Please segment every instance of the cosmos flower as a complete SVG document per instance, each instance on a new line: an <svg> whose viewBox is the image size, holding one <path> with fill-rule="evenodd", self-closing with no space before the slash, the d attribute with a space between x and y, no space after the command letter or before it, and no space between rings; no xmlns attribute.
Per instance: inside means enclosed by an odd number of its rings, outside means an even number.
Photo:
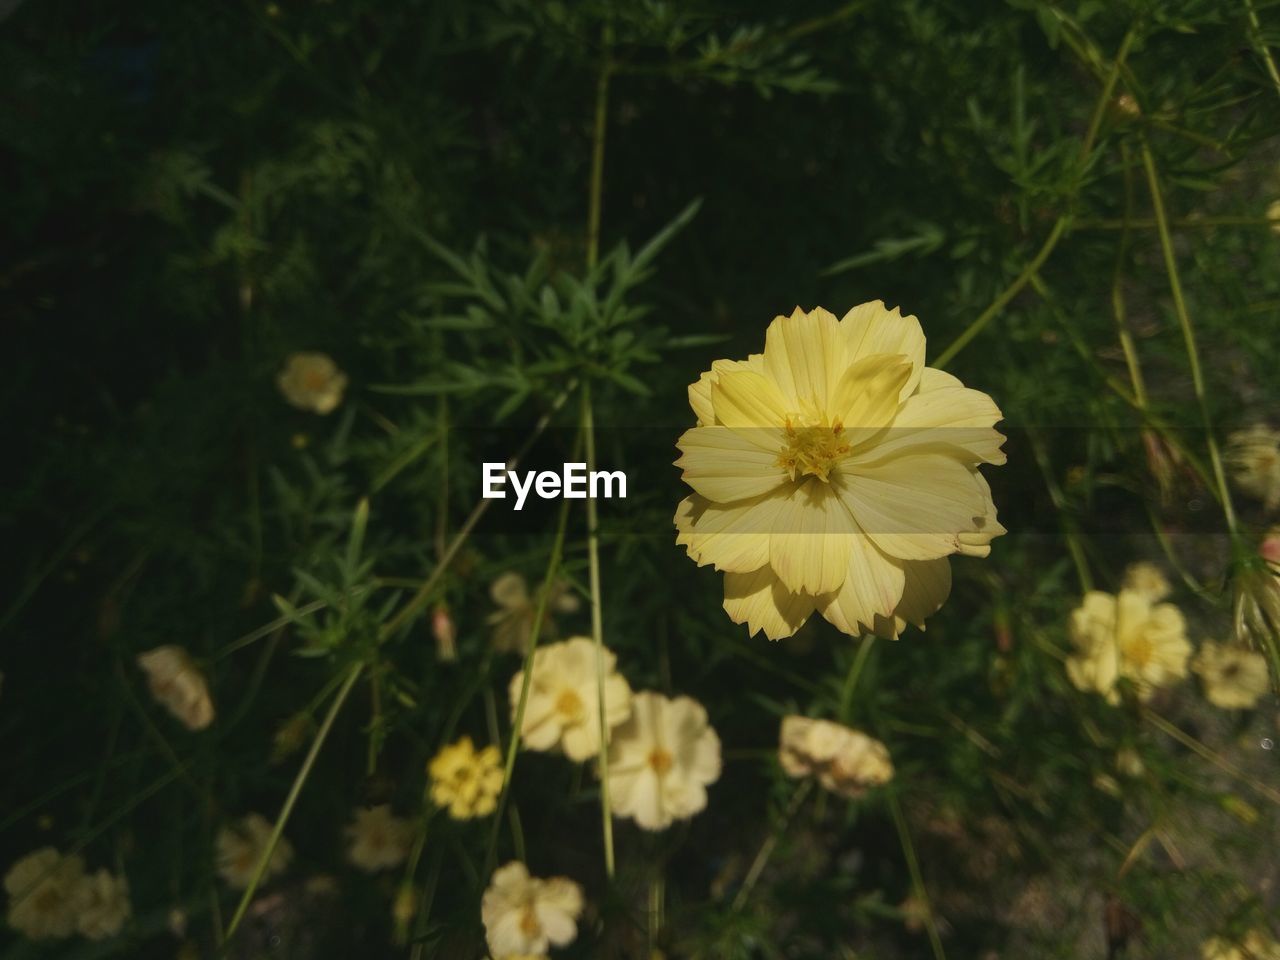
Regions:
<svg viewBox="0 0 1280 960"><path fill-rule="evenodd" d="M1002 415L991 398L924 364L925 338L918 321L876 301L853 308L841 321L822 308L776 318L766 332L764 352L740 361L717 360L688 391L698 424L678 440L683 478L695 492L676 509L677 540L700 566L710 564L725 573L725 608L732 620L775 640L794 634L815 610L847 634L875 633L894 638L910 623L920 627L947 598L951 583L950 554L988 555L992 538L1002 533L989 487L976 468L982 463L1004 463L1003 436L992 428Z"/></svg>
<svg viewBox="0 0 1280 960"><path fill-rule="evenodd" d="M779 758L784 771L792 777L814 776L825 789L850 798L859 798L870 788L884 784L892 778L894 771L887 748L879 741L861 732L833 722L793 715L784 718L781 726Z"/></svg>
<svg viewBox="0 0 1280 960"><path fill-rule="evenodd" d="M576 923L584 904L581 888L573 881L563 877L544 879L531 877L523 863L512 862L496 869L482 898L481 913L489 949L496 960L513 960L520 957L542 957L553 946L565 946L575 939L577 931Z"/></svg>
<svg viewBox="0 0 1280 960"><path fill-rule="evenodd" d="M277 377L277 385L287 402L298 409L324 415L332 412L342 401L349 380L328 354L317 352L300 352L292 354L287 358L285 367Z"/></svg>
<svg viewBox="0 0 1280 960"><path fill-rule="evenodd" d="M1209 642L1202 645L1190 667L1202 679L1206 698L1214 705L1224 709L1251 709L1269 690L1269 676L1266 660L1261 654L1236 646Z"/></svg>
<svg viewBox="0 0 1280 960"><path fill-rule="evenodd" d="M1079 607L1071 613L1068 632L1076 652L1066 662L1067 675L1078 689L1103 695L1111 705L1119 702L1118 679L1123 678L1133 682L1140 700L1149 700L1156 690L1186 676L1191 647L1185 635L1185 622L1177 607L1169 603L1154 603L1148 594L1123 588L1117 596L1094 590L1088 592Z"/></svg>
<svg viewBox="0 0 1280 960"><path fill-rule="evenodd" d="M85 876L84 861L78 856L64 856L52 847L44 847L29 854L14 863L4 877L4 888L9 897L7 920L9 926L32 940L52 939L69 937L76 929L77 913L76 894Z"/></svg>
<svg viewBox="0 0 1280 960"><path fill-rule="evenodd" d="M654 691L633 694L631 717L615 730L608 752L608 779L611 808L616 816L632 818L646 830L663 830L675 820L691 818L707 806L707 786L718 780L721 770L720 742L701 704L685 696L670 699Z"/></svg>
<svg viewBox="0 0 1280 960"><path fill-rule="evenodd" d="M1269 512L1280 506L1280 434L1264 425L1256 424L1245 429L1232 433L1228 438L1226 458L1231 468L1234 481L1239 488L1262 502Z"/></svg>
<svg viewBox="0 0 1280 960"><path fill-rule="evenodd" d="M250 813L235 824L223 826L216 839L216 870L230 888L243 890L248 887L261 857L267 848L273 825L259 813ZM293 848L285 837L281 836L263 873L263 881L284 872L293 858Z"/></svg>
<svg viewBox="0 0 1280 960"><path fill-rule="evenodd" d="M1124 573L1123 588L1146 595L1154 602L1165 599L1171 592L1170 584L1158 566L1150 562L1142 561L1130 565Z"/></svg>
<svg viewBox="0 0 1280 960"><path fill-rule="evenodd" d="M596 648L591 638L577 637L537 649L534 655L529 693L521 727L521 740L528 749L540 751L560 750L572 760L582 762L597 754L600 748L600 731L597 686ZM628 718L631 708L631 691L626 679L614 670L616 656L605 649L603 653L605 717L610 731ZM522 670L512 677L509 688L510 703L513 723L519 702L524 675Z"/></svg>
<svg viewBox="0 0 1280 960"><path fill-rule="evenodd" d="M131 914L128 880L122 876L117 877L104 869L100 869L94 874L85 876L77 886L74 895L74 907L76 914L76 928L80 934L91 940L103 940L118 934Z"/></svg>
<svg viewBox="0 0 1280 960"><path fill-rule="evenodd" d="M142 653L137 658L137 663L146 674L150 691L155 699L191 731L205 730L212 722L215 715L214 707L204 675L195 664L184 648L174 645L164 645Z"/></svg>
<svg viewBox="0 0 1280 960"><path fill-rule="evenodd" d="M502 789L504 777L498 748L491 745L477 752L470 737L464 736L454 743L441 749L428 765L428 774L431 780L430 794L433 802L455 819L470 819L488 815L493 812Z"/></svg>
<svg viewBox="0 0 1280 960"><path fill-rule="evenodd" d="M413 834L413 826L410 821L394 816L389 805L383 804L371 808L359 809L354 812L354 819L345 829L348 840L347 859L355 866L367 872L373 872L398 866L407 857Z"/></svg>
<svg viewBox="0 0 1280 960"><path fill-rule="evenodd" d="M516 572L505 572L492 582L490 589L491 597L499 609L488 616L488 622L493 628L492 646L498 651L523 653L528 645L537 611L536 598L530 594L525 578ZM579 609L579 600L564 581L556 581L552 585L545 604L542 636L554 635L555 623L551 616L553 612L572 613Z"/></svg>

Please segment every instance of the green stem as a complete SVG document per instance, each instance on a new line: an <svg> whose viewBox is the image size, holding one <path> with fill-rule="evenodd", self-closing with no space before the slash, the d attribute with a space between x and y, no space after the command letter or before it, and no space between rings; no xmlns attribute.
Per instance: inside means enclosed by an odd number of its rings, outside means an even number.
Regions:
<svg viewBox="0 0 1280 960"><path fill-rule="evenodd" d="M945 954L938 931L933 909L922 876L910 834L896 792L890 791L888 795L888 804L900 841L911 878L914 895L924 907L924 918L926 928L935 960L945 960Z"/></svg>
<svg viewBox="0 0 1280 960"><path fill-rule="evenodd" d="M842 686L838 718L843 723L848 723L850 719L854 692L859 678L864 668L876 638L875 634L868 634L863 637L856 655Z"/></svg>
<svg viewBox="0 0 1280 960"><path fill-rule="evenodd" d="M1252 0L1243 0L1250 26L1250 38L1266 65L1268 73L1279 95L1280 93L1280 72L1269 50L1263 41L1260 22L1253 4Z"/></svg>
<svg viewBox="0 0 1280 960"><path fill-rule="evenodd" d="M732 904L731 911L737 913L745 906L754 888L767 865L780 838L787 830L797 811L812 789L813 780L806 780L795 791L783 814L779 827L771 832L759 849Z"/></svg>
<svg viewBox="0 0 1280 960"><path fill-rule="evenodd" d="M612 35L611 29L607 24L603 29L603 58L597 80L596 88L589 195L586 264L589 271L594 269L598 260L602 199L603 172L609 85L614 66L610 58Z"/></svg>

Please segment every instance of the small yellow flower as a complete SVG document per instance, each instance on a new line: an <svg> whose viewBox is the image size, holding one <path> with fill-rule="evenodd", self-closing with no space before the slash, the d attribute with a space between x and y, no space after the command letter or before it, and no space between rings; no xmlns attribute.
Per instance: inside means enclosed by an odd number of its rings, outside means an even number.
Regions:
<svg viewBox="0 0 1280 960"><path fill-rule="evenodd" d="M652 691L633 694L631 718L614 730L608 753L608 778L611 809L616 816L632 818L645 830L662 830L675 820L691 818L707 806L707 787L719 778L721 771L720 741L702 705L688 697L668 698Z"/></svg>
<svg viewBox="0 0 1280 960"><path fill-rule="evenodd" d="M1267 209L1267 218L1271 224L1271 229L1273 233L1280 234L1280 199L1270 203Z"/></svg>
<svg viewBox="0 0 1280 960"><path fill-rule="evenodd" d="M64 856L52 847L43 847L18 860L4 876L4 887L9 896L8 925L32 940L67 938L75 931L77 918L76 894L85 876L83 860L77 856Z"/></svg>
<svg viewBox="0 0 1280 960"><path fill-rule="evenodd" d="M1166 577L1157 565L1145 561L1132 564L1125 570L1123 588L1146 595L1154 602L1165 599L1171 592L1171 587Z"/></svg>
<svg viewBox="0 0 1280 960"><path fill-rule="evenodd" d="M125 877L116 877L103 868L94 874L84 877L78 885L74 896L77 932L91 940L103 940L118 934L131 914L128 883Z"/></svg>
<svg viewBox="0 0 1280 960"><path fill-rule="evenodd" d="M1206 697L1210 703L1224 709L1251 709L1269 690L1269 675L1266 660L1261 654L1236 646L1208 642L1202 645L1191 666L1192 670L1201 677Z"/></svg>
<svg viewBox="0 0 1280 960"><path fill-rule="evenodd" d="M1185 622L1178 608L1168 603L1153 603L1150 595L1123 588L1117 596L1091 590L1070 617L1070 637L1076 652L1066 662L1067 675L1078 689L1103 695L1111 705L1119 702L1118 679L1124 678L1134 683L1140 700L1147 701L1156 690L1186 676L1191 647L1185 636Z"/></svg>
<svg viewBox="0 0 1280 960"><path fill-rule="evenodd" d="M348 381L347 377L327 354L316 352L302 352L289 355L285 367L277 377L277 385L287 402L299 409L324 415L332 412L342 401Z"/></svg>
<svg viewBox="0 0 1280 960"><path fill-rule="evenodd" d="M1228 438L1226 458L1232 469L1233 479L1239 488L1262 502L1269 512L1280 506L1280 434L1264 425L1256 424L1231 434Z"/></svg>
<svg viewBox="0 0 1280 960"><path fill-rule="evenodd" d="M1201 949L1202 960L1280 960L1280 945L1267 933L1261 930L1252 930L1242 940L1238 941L1215 937L1203 943Z"/></svg>
<svg viewBox="0 0 1280 960"><path fill-rule="evenodd" d="M590 638L577 637L537 649L533 659L529 693L521 727L521 740L528 749L539 751L561 750L569 759L582 762L596 755L600 748L600 732L595 644ZM610 732L630 715L632 693L626 679L616 672L614 654L606 649L603 653L605 717ZM508 688L513 723L518 706L525 675L522 670L512 677Z"/></svg>
<svg viewBox="0 0 1280 960"><path fill-rule="evenodd" d="M464 736L455 743L441 749L429 763L428 772L431 782L430 794L433 802L455 819L468 819L486 816L494 811L503 785L503 773L499 748L491 745L477 752L470 737Z"/></svg>
<svg viewBox="0 0 1280 960"><path fill-rule="evenodd" d="M490 615L487 622L493 627L492 645L497 651L523 653L528 646L537 612L536 598L530 594L525 578L516 572L505 572L492 582L490 589L491 597L499 609ZM556 634L552 613L573 613L579 608L579 600L565 581L557 581L551 585L544 607L544 618L540 638Z"/></svg>
<svg viewBox="0 0 1280 960"><path fill-rule="evenodd" d="M150 691L155 699L190 730L196 731L206 729L212 722L215 715L214 707L204 675L181 646L165 645L143 653L137 657L137 663L146 674Z"/></svg>
<svg viewBox="0 0 1280 960"><path fill-rule="evenodd" d="M249 886L258 863L267 847L272 830L272 824L260 814L250 813L235 824L223 826L216 839L216 869L230 888L243 890ZM284 872L293 858L292 846L285 837L281 836L263 873L263 881Z"/></svg>
<svg viewBox="0 0 1280 960"><path fill-rule="evenodd" d="M814 776L825 789L846 797L857 798L865 794L868 789L886 783L892 778L894 770L888 751L883 743L861 732L833 722L793 715L784 718L781 726L779 756L784 771L791 777Z"/></svg>
<svg viewBox="0 0 1280 960"><path fill-rule="evenodd" d="M848 635L873 633L896 638L908 623L919 626L944 603L951 586L950 554L988 555L992 538L1004 532L978 465L1004 463L1003 436L992 428L1002 415L991 398L924 364L925 337L918 321L877 301L856 306L841 320L822 308L776 318L766 331L764 351L740 362L719 360L688 391L698 424L679 438L681 476L694 492L679 505L675 518L678 540L696 562L725 572L725 608L731 619L774 640L793 635L815 610Z"/></svg>
<svg viewBox="0 0 1280 960"><path fill-rule="evenodd" d="M519 862L511 862L496 870L482 898L481 913L489 949L495 960L510 960L521 957L544 957L551 946L564 947L576 938L576 924L584 905L582 891L578 884L564 877L545 879L531 877L525 865Z"/></svg>
<svg viewBox="0 0 1280 960"><path fill-rule="evenodd" d="M406 859L413 836L413 826L410 821L394 816L389 805L383 804L371 808L355 810L353 822L345 828L349 843L347 854L349 862L360 869L370 873L397 866Z"/></svg>

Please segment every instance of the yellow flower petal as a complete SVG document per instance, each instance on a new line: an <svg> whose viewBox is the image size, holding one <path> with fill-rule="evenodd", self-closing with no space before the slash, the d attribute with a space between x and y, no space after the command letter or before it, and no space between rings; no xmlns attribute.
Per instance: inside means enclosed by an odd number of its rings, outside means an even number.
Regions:
<svg viewBox="0 0 1280 960"><path fill-rule="evenodd" d="M831 597L821 609L823 617L843 632L855 637L872 631L877 621L890 615L902 596L905 582L903 565L882 554L867 536L860 534L853 537L845 578L838 592Z"/></svg>
<svg viewBox="0 0 1280 960"><path fill-rule="evenodd" d="M728 504L717 504L695 494L681 502L676 515L676 526L681 532L676 541L687 547L690 556L700 565L713 564L718 571L751 572L768 563L769 533L782 506L779 502L766 496Z"/></svg>
<svg viewBox="0 0 1280 960"><path fill-rule="evenodd" d="M789 592L768 566L749 574L726 573L724 608L734 623L747 623L751 636L762 630L771 641L793 635L804 623L815 608L815 598Z"/></svg>
<svg viewBox="0 0 1280 960"><path fill-rule="evenodd" d="M911 364L903 355L878 354L862 358L847 369L832 393L829 410L831 422L843 424L844 435L852 446L873 435L892 422L900 407L899 395L902 388L912 374Z"/></svg>
<svg viewBox="0 0 1280 960"><path fill-rule="evenodd" d="M992 427L1002 418L1002 413L989 396L982 392L963 387L958 380L941 371L926 368L918 392L903 403L888 431L876 439L873 446L863 452L864 459L871 460L922 452L938 448L953 455L966 456L982 462L1002 465L1007 457L1000 448L1006 438Z"/></svg>
<svg viewBox="0 0 1280 960"><path fill-rule="evenodd" d="M915 392L925 368L925 337L917 318L911 315L903 316L897 306L889 312L882 301L878 300L862 304L851 309L840 321L840 328L846 342L849 360L853 361L875 354L904 354L912 363L912 372L901 390L900 398L904 399Z"/></svg>
<svg viewBox="0 0 1280 960"><path fill-rule="evenodd" d="M786 500L782 500L769 537L769 563L789 591L823 595L838 589L845 578L857 528L850 513L830 484L811 479L796 486Z"/></svg>
<svg viewBox="0 0 1280 960"><path fill-rule="evenodd" d="M711 391L712 403L717 423L740 430L745 438L777 455L783 445L782 429L788 415L788 401L773 382L755 371L739 369L721 374L712 384Z"/></svg>
<svg viewBox="0 0 1280 960"><path fill-rule="evenodd" d="M846 343L835 317L825 309L817 308L806 314L797 307L790 317L776 317L766 332L764 360L765 375L776 383L789 404L790 412L807 412L811 405L820 411L826 408L828 400L848 362Z"/></svg>
<svg viewBox="0 0 1280 960"><path fill-rule="evenodd" d="M682 478L698 493L715 502L731 502L767 493L786 480L786 474L777 462L777 452L770 453L743 437L743 433L723 426L694 427L683 434L676 445L684 454L674 463L683 469Z"/></svg>
<svg viewBox="0 0 1280 960"><path fill-rule="evenodd" d="M919 561L908 561L904 562L905 582L901 600L894 612L899 632L905 623L909 623L922 630L926 629L924 620L940 609L950 594L952 582L950 562L946 557L933 560Z"/></svg>

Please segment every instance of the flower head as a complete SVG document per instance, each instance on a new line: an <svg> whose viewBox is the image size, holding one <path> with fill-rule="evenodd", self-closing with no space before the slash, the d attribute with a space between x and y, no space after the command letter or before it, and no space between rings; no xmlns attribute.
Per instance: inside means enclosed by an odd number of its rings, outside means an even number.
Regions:
<svg viewBox="0 0 1280 960"><path fill-rule="evenodd" d="M1166 577L1157 565L1144 561L1132 564L1125 570L1123 585L1125 589L1146 595L1154 602L1165 599L1171 592L1171 587Z"/></svg>
<svg viewBox="0 0 1280 960"><path fill-rule="evenodd" d="M85 876L77 886L74 897L77 929L80 934L91 940L103 940L118 934L131 914L128 880L122 876L118 877L104 869L100 869L94 874Z"/></svg>
<svg viewBox="0 0 1280 960"><path fill-rule="evenodd" d="M1262 502L1268 511L1275 510L1280 504L1280 433L1260 424L1256 424L1228 436L1227 460L1232 469L1233 479L1239 488Z"/></svg>
<svg viewBox="0 0 1280 960"><path fill-rule="evenodd" d="M345 831L349 842L347 854L348 860L357 867L367 872L373 872L394 867L403 862L407 856L413 833L413 826L408 820L394 816L389 805L384 804L369 808L355 810L353 822L347 826Z"/></svg>
<svg viewBox="0 0 1280 960"><path fill-rule="evenodd" d="M493 628L493 647L500 652L524 652L528 645L537 613L537 600L529 591L525 578L516 572L505 572L492 582L490 589L491 597L499 609L488 616L488 622ZM573 613L579 608L578 598L564 581L556 581L551 586L544 605L543 636L554 633L556 628L551 613Z"/></svg>
<svg viewBox="0 0 1280 960"><path fill-rule="evenodd" d="M677 540L697 563L725 571L725 608L733 620L776 640L793 634L815 610L847 634L873 632L894 638L910 623L920 627L950 593L950 554L988 555L992 538L1003 533L979 463L1004 463L1003 437L992 428L1002 415L989 397L924 364L925 339L918 321L876 301L853 308L841 321L822 308L775 319L766 332L764 352L740 362L719 360L688 391L698 424L678 440L684 479L695 491L676 509Z"/></svg>
<svg viewBox="0 0 1280 960"><path fill-rule="evenodd" d="M154 698L185 726L192 731L204 730L213 722L215 711L205 677L182 646L164 645L143 653L137 657L137 663L146 674L149 688Z"/></svg>
<svg viewBox="0 0 1280 960"><path fill-rule="evenodd" d="M615 730L608 752L608 780L611 806L614 814L635 819L646 830L662 830L677 819L689 819L707 806L707 786L718 780L721 770L720 742L701 704L687 697L668 698L656 692L643 692L633 695L631 717Z"/></svg>
<svg viewBox="0 0 1280 960"><path fill-rule="evenodd" d="M491 745L477 752L470 737L464 736L453 744L442 748L429 763L428 772L431 782L430 792L432 801L455 819L467 819L485 816L493 812L503 785L503 772L498 748Z"/></svg>
<svg viewBox="0 0 1280 960"><path fill-rule="evenodd" d="M76 895L85 873L83 860L77 856L64 856L52 847L43 847L18 860L4 876L4 886L9 898L7 921L9 926L33 940L69 937L76 929L77 912Z"/></svg>
<svg viewBox="0 0 1280 960"><path fill-rule="evenodd" d="M565 946L574 940L577 932L576 923L584 906L581 888L573 881L563 877L544 879L531 877L523 863L511 862L496 870L482 898L481 913L489 949L496 960L527 956L544 957L551 946Z"/></svg>
<svg viewBox="0 0 1280 960"><path fill-rule="evenodd" d="M1070 614L1069 631L1075 652L1065 663L1069 678L1078 689L1103 695L1112 705L1119 702L1117 679L1124 678L1134 683L1140 700L1148 700L1156 690L1186 676L1191 647L1185 636L1185 622L1178 608L1169 603L1154 603L1149 594L1123 588L1117 596L1094 590L1086 594L1080 606Z"/></svg>
<svg viewBox="0 0 1280 960"><path fill-rule="evenodd" d="M237 823L223 826L216 839L216 869L223 879L232 889L246 889L251 882L258 863L268 846L273 825L259 813L250 813ZM263 872L264 881L285 871L294 856L292 846L285 837L281 836Z"/></svg>
<svg viewBox="0 0 1280 960"><path fill-rule="evenodd" d="M332 412L342 401L348 381L346 374L341 371L331 357L322 352L300 352L289 355L285 367L277 377L277 385L287 402L298 409L324 415Z"/></svg>
<svg viewBox="0 0 1280 960"><path fill-rule="evenodd" d="M1280 945L1267 932L1256 929L1247 933L1242 940L1237 941L1216 937L1204 942L1201 947L1202 960L1280 960Z"/></svg>
<svg viewBox="0 0 1280 960"><path fill-rule="evenodd" d="M570 759L581 762L597 754L601 745L597 687L596 647L590 638L578 637L537 649L533 659L529 693L521 727L521 738L527 748L541 751L562 750ZM615 671L615 655L606 649L603 653L605 719L610 731L630 716L632 691L625 678ZM513 723L518 707L524 676L522 670L512 677L509 691Z"/></svg>
<svg viewBox="0 0 1280 960"><path fill-rule="evenodd" d="M787 716L781 724L779 758L784 771L791 777L814 776L825 789L852 798L859 798L870 788L884 784L892 778L894 770L888 751L883 743L859 731L825 720L817 720L799 716Z"/></svg>
<svg viewBox="0 0 1280 960"><path fill-rule="evenodd" d="M1236 646L1209 642L1202 645L1191 665L1192 669L1203 681L1206 698L1214 705L1224 709L1248 709L1254 707L1269 689L1269 676L1266 660L1261 654Z"/></svg>

